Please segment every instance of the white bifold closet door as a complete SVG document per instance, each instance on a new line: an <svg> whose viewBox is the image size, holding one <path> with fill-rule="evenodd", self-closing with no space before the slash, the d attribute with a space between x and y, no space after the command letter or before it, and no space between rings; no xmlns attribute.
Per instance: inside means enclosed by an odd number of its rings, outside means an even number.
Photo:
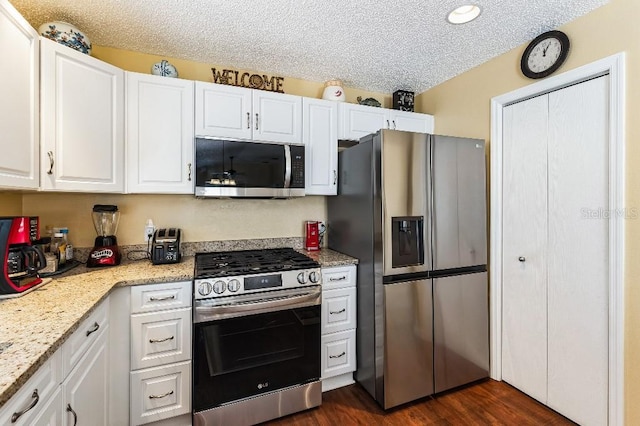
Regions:
<svg viewBox="0 0 640 426"><path fill-rule="evenodd" d="M503 379L581 425L605 425L608 418L608 279L609 215L617 213L609 211L608 152L609 117L608 112L608 76L603 76L506 107L504 112L503 253Z"/></svg>

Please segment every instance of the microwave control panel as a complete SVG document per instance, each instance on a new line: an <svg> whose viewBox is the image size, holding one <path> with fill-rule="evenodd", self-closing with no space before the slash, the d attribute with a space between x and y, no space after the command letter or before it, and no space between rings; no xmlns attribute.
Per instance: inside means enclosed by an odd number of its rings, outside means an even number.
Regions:
<svg viewBox="0 0 640 426"><path fill-rule="evenodd" d="M305 188L305 165L304 146L290 146L291 154L291 179L290 188Z"/></svg>

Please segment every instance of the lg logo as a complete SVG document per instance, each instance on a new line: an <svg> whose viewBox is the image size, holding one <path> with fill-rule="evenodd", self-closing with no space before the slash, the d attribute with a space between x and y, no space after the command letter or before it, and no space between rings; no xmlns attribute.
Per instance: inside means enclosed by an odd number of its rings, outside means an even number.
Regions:
<svg viewBox="0 0 640 426"><path fill-rule="evenodd" d="M260 390L268 387L269 386L269 382L265 382L263 383L259 383L257 386L258 389Z"/></svg>

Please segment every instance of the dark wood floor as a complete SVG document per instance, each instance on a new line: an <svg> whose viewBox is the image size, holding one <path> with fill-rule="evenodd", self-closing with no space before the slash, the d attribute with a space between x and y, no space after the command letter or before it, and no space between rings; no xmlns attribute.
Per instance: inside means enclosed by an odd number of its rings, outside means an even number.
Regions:
<svg viewBox="0 0 640 426"><path fill-rule="evenodd" d="M279 425L283 426L338 425L342 426L361 425L516 425L575 425L572 422L505 383L491 380L486 380L455 391L441 394L434 398L427 398L384 412L363 388L356 384L334 390L323 394L323 401L320 407L285 417L265 424L271 426Z"/></svg>

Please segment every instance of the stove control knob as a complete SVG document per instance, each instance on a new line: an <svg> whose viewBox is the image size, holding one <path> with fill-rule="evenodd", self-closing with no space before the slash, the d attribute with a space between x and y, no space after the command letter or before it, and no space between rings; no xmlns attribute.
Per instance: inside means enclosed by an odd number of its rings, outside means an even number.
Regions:
<svg viewBox="0 0 640 426"><path fill-rule="evenodd" d="M320 280L319 274L316 272L311 272L309 275L309 279L312 283L317 284Z"/></svg>
<svg viewBox="0 0 640 426"><path fill-rule="evenodd" d="M220 294L224 292L226 289L226 283L220 279L213 284L213 290L216 294Z"/></svg>
<svg viewBox="0 0 640 426"><path fill-rule="evenodd" d="M304 272L300 272L297 276L297 279L300 284L305 284L307 283L307 279Z"/></svg>
<svg viewBox="0 0 640 426"><path fill-rule="evenodd" d="M212 291L212 285L208 282L206 281L199 284L198 291L200 295L205 296L209 295Z"/></svg>
<svg viewBox="0 0 640 426"><path fill-rule="evenodd" d="M240 282L236 279L232 279L228 284L228 290L232 292L237 292L240 288Z"/></svg>

